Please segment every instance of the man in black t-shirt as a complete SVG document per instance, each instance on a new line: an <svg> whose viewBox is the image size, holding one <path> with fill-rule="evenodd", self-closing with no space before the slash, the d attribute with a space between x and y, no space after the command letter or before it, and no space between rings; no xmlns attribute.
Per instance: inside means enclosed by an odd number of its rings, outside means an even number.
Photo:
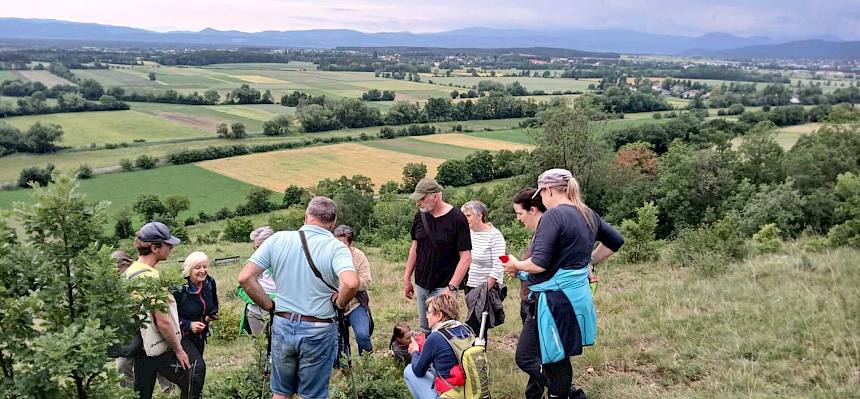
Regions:
<svg viewBox="0 0 860 399"><path fill-rule="evenodd" d="M471 238L467 219L460 210L442 200L441 187L434 179L426 178L419 181L414 193L409 196L416 204L419 209L414 218L411 229L412 244L409 251L404 278L404 293L406 297L417 301L420 327L426 333L431 332L426 317L426 299L439 294L455 295L461 282L468 270L471 259ZM413 286L412 279L413 271L417 287Z"/></svg>

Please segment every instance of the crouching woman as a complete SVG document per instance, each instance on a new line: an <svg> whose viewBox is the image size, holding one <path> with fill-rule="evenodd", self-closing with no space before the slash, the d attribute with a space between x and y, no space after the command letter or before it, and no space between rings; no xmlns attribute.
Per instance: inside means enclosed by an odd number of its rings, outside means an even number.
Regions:
<svg viewBox="0 0 860 399"><path fill-rule="evenodd" d="M458 339L473 337L473 331L458 321L459 315L459 307L457 298L451 295L438 295L430 298L426 301L428 323L431 327L431 332L423 343L419 336L414 337L408 349L412 359L411 363L407 365L404 371L405 382L413 398L417 399L462 398L465 377L457 356L442 331Z"/></svg>

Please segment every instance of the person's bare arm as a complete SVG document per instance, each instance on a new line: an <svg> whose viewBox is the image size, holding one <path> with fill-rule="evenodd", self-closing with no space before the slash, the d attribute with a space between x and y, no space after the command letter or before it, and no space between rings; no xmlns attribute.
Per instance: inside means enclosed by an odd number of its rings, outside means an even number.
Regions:
<svg viewBox="0 0 860 399"><path fill-rule="evenodd" d="M345 309L358 291L360 282L357 272L350 270L344 271L339 275L339 288L335 298L335 306L339 309Z"/></svg>
<svg viewBox="0 0 860 399"><path fill-rule="evenodd" d="M511 273L515 273L518 271L523 271L534 274L537 273L541 273L547 269L533 263L531 258L524 260L516 260L511 256L509 262L503 264L506 272Z"/></svg>
<svg viewBox="0 0 860 399"><path fill-rule="evenodd" d="M598 247L594 249L591 255L592 259L591 263L592 265L600 263L610 256L616 252L613 251L601 243Z"/></svg>
<svg viewBox="0 0 860 399"><path fill-rule="evenodd" d="M414 287L412 283L412 276L414 272L416 260L417 260L417 240L412 240L407 259L405 272L403 278L404 289L404 293L405 297L409 299L413 299L414 295Z"/></svg>
<svg viewBox="0 0 860 399"><path fill-rule="evenodd" d="M471 253L472 252L469 250L459 252L460 258L455 270L454 274L449 282L449 285L459 286L466 273L467 273L471 263ZM446 289L446 293L452 293L451 291Z"/></svg>
<svg viewBox="0 0 860 399"><path fill-rule="evenodd" d="M177 334L170 316L166 313L155 311L153 314L155 324L158 330L167 342L169 346L173 349L180 364L183 368L187 369L191 367L189 359L181 344L180 338Z"/></svg>
<svg viewBox="0 0 860 399"><path fill-rule="evenodd" d="M239 283L251 299L256 304L262 309L266 311L274 310L274 301L270 299L258 281L258 277L265 271L252 262L249 261L240 272L238 279Z"/></svg>

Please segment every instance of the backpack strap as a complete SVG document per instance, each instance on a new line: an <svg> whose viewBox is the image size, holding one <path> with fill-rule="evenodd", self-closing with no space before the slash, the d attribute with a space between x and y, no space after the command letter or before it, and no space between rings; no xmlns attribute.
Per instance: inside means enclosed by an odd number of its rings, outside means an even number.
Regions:
<svg viewBox="0 0 860 399"><path fill-rule="evenodd" d="M298 231L304 252L307 260L312 271L317 278L324 283L327 287L333 291L338 291L338 288L328 283L323 277L321 273L315 264L310 253L309 248L306 237L305 232L301 230Z"/></svg>
<svg viewBox="0 0 860 399"><path fill-rule="evenodd" d="M149 270L143 269L142 269L135 272L130 275L126 275L127 280L131 280L140 275L148 271Z"/></svg>

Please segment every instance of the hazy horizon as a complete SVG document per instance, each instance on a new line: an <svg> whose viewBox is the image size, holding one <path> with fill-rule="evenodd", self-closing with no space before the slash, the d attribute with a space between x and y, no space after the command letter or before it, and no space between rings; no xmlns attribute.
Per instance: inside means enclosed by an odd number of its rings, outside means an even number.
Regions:
<svg viewBox="0 0 860 399"><path fill-rule="evenodd" d="M125 1L91 0L84 5L57 0L35 0L28 2L15 2L5 6L1 17L34 18L125 26L158 31L197 31L207 28L253 32L269 30L350 29L365 32L390 32L407 31L415 33L437 32L471 27L540 30L579 29L608 29L631 30L649 33L695 36L713 32L722 32L742 36L769 36L775 39L790 39L820 36L835 36L845 40L860 40L860 7L856 0L834 0L824 3L795 0L782 1L778 6L764 0L668 1L644 0L633 3L627 1L609 0L600 4L580 0L564 1L537 1L529 4L508 0L478 0L467 3L444 0L426 4L407 4L389 0L343 1L273 0L249 0L238 5L233 1L222 0L152 1L145 3Z"/></svg>

